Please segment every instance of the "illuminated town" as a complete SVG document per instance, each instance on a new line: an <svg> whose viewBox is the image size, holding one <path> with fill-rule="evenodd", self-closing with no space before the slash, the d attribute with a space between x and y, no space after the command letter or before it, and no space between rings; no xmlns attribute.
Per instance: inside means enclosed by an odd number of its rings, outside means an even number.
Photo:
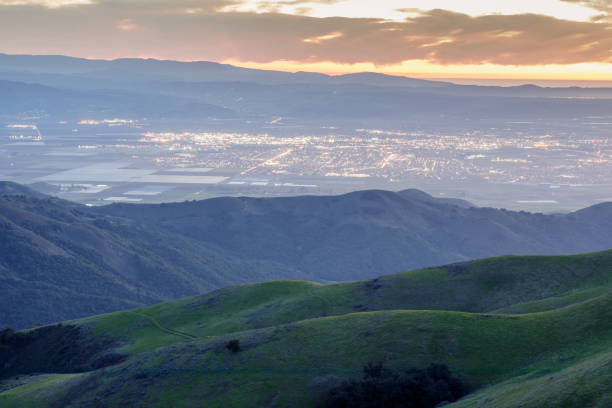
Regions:
<svg viewBox="0 0 612 408"><path fill-rule="evenodd" d="M347 128L332 126L292 130L282 118L265 124L254 131L156 130L163 127L143 120L113 118L104 120L82 119L71 123L63 122L39 127L36 121L17 121L4 124L1 133L0 154L3 158L0 168L1 178L26 183L44 183L58 188L68 198L93 205L116 201L134 201L179 200L229 194L265 195L342 193L363 188L401 189L415 187L440 195L461 196L465 186L480 186L467 199L486 205L548 210L577 207L612 197L612 188L608 176L612 171L612 144L607 136L612 128L612 118L592 117L559 129L532 122L507 122L497 128L472 128L453 132L436 129L388 129ZM516 200L497 203L494 194L497 189L517 191Z"/></svg>

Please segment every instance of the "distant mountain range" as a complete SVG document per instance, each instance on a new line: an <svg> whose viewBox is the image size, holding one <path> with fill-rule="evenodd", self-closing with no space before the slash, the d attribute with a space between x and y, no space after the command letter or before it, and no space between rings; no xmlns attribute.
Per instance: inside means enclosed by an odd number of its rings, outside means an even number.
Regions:
<svg viewBox="0 0 612 408"><path fill-rule="evenodd" d="M177 80L189 82L246 82L273 85L278 84L303 83L314 84L366 84L380 86L396 86L425 87L452 86L447 82L433 81L373 73L362 73L333 76L324 74L305 72L290 73L281 71L250 69L207 61L185 62L167 60L127 58L111 60L94 60L55 55L9 55L0 53L0 75L5 76L15 75L25 79L32 75L40 75L40 78L50 78L54 75L61 76L73 76L77 78L90 78L114 81L115 80Z"/></svg>
<svg viewBox="0 0 612 408"><path fill-rule="evenodd" d="M125 117L126 116L139 118L154 114L159 120L167 117L178 118L188 116L215 117L222 118L235 116L235 112L229 109L184 97L168 95L163 98L152 98L148 95L137 91L108 90L76 90L65 88L59 88L39 84L0 80L0 117L10 115L14 116L27 112L36 112L56 118L80 118L84 117L105 118Z"/></svg>
<svg viewBox="0 0 612 408"><path fill-rule="evenodd" d="M86 115L99 119L112 114L124 117L189 118L267 118L283 116L300 120L342 120L359 121L365 119L416 121L434 118L438 121L515 119L530 120L579 118L589 116L606 116L612 109L612 88L543 88L531 85L513 87L469 86L373 73L361 73L336 76L303 72L293 73L249 69L210 62L183 62L146 59L90 60L60 56L0 55L0 115L39 110L65 120Z"/></svg>
<svg viewBox="0 0 612 408"><path fill-rule="evenodd" d="M325 282L372 278L384 274L489 256L509 254L560 254L584 252L612 248L612 204L602 204L569 214L547 215L474 207L462 200L438 199L416 190L398 192L362 191L340 196L277 198L222 198L193 202L153 205L115 204L94 209L52 198L46 198L22 186L4 182L0 191L0 259L0 326L27 327L35 323L44 323L127 308L200 293L233 284L279 279L297 279Z"/></svg>

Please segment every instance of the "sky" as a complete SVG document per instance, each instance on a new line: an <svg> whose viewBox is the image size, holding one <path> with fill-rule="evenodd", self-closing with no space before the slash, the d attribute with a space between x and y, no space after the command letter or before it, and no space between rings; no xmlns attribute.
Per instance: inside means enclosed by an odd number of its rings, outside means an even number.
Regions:
<svg viewBox="0 0 612 408"><path fill-rule="evenodd" d="M138 57L192 61L199 60L223 62L247 67L293 71L313 71L334 74L368 71L428 78L490 78L612 81L612 0L318 0L0 0L0 52L11 54L58 54L89 58Z"/></svg>

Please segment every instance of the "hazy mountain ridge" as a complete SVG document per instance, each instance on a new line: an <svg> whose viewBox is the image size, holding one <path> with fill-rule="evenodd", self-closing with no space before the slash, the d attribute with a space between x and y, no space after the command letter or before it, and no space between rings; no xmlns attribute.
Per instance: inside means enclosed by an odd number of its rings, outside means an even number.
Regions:
<svg viewBox="0 0 612 408"><path fill-rule="evenodd" d="M304 120L320 119L359 120L364 118L420 121L433 118L453 121L458 119L481 120L511 119L534 120L575 117L606 116L612 109L612 88L543 88L536 86L503 87L454 85L450 83L371 73L361 73L336 76L303 72L293 73L249 69L209 62L185 62L145 59L89 60L59 56L20 56L0 54L0 79L11 82L0 83L0 105L6 113L16 113L38 109L65 118L87 114L96 117L115 115L140 118L147 116L193 118L213 117L228 118L273 117L284 116ZM36 87L32 84L40 84L46 87Z"/></svg>
<svg viewBox="0 0 612 408"><path fill-rule="evenodd" d="M178 236L107 217L97 217L83 212L83 208L54 199L41 199L19 195L0 196L0 311L0 326L27 327L35 323L46 323L137 306L204 292L234 283L266 280L289 276L300 279L307 277L270 262L245 261L227 254L220 248L203 244Z"/></svg>
<svg viewBox="0 0 612 408"><path fill-rule="evenodd" d="M266 85L278 85L294 83L319 84L324 85L359 84L376 86L437 88L438 92L461 91L471 93L516 95L529 96L533 95L564 96L573 95L582 92L584 96L603 96L612 97L612 88L582 88L577 86L556 88L552 87L542 87L530 84L515 86L491 86L459 85L443 81L422 79L369 72L364 72L336 75L300 71L295 73L280 71L243 68L227 64L205 61L186 62L169 60L127 58L108 60L85 59L58 55L13 55L0 53L0 76L26 75L62 75L87 78L105 78L111 80L127 76L132 80L144 81L153 78L163 82L178 80L188 82L242 82Z"/></svg>
<svg viewBox="0 0 612 408"><path fill-rule="evenodd" d="M235 114L228 109L183 97L167 95L162 98L151 98L149 94L144 94L140 91L128 91L112 89L100 90L76 90L60 88L32 83L0 80L0 115L14 115L33 111L65 118L77 118L85 115L98 118L122 116L127 113L131 116L143 117L150 115L177 117L196 115L222 117L230 117Z"/></svg>
<svg viewBox="0 0 612 408"><path fill-rule="evenodd" d="M12 81L0 81L0 106L5 114L13 115L36 110L63 119L79 119L84 116L101 119L116 116L134 118L148 117L205 119L210 117L245 119L252 117L267 118L282 116L300 120L348 120L361 122L365 119L410 121L437 120L454 121L458 119L483 120L516 120L565 119L569 117L606 116L612 109L612 97L600 99L561 97L551 98L539 95L525 97L503 94L437 92L437 88L383 87L364 84L292 84L266 85L244 82L183 82L119 81L114 85L110 82L97 85L92 89L85 87L75 90L71 88L80 81L69 76L64 83L41 86Z"/></svg>
<svg viewBox="0 0 612 408"><path fill-rule="evenodd" d="M290 72L244 68L231 65L205 61L186 62L167 60L128 58L121 58L113 60L93 60L56 55L12 55L0 53L0 77L9 78L36 78L36 74L44 82L52 81L54 75L57 81L61 76L94 80L120 81L124 80L169 82L176 81L203 83L243 82L264 85L286 85L290 84L335 85L358 84L385 87L398 87L427 88L431 91L443 92L459 92L484 95L489 94L512 96L537 96L562 97L573 96L612 97L612 88L583 88L574 86L558 88L533 85L509 86L491 86L459 85L449 82L367 72L338 75L329 75L311 72Z"/></svg>
<svg viewBox="0 0 612 408"><path fill-rule="evenodd" d="M302 83L335 84L348 83L369 83L374 85L413 86L447 86L452 84L445 82L425 80L366 72L362 73L333 76L310 72L299 72L293 73L281 71L252 69L206 61L183 62L170 60L123 58L111 60L94 60L56 55L10 55L0 53L0 73L8 74L23 73L87 76L94 78L113 78L132 75L136 79L180 80L194 82L249 82L265 84Z"/></svg>
<svg viewBox="0 0 612 408"><path fill-rule="evenodd" d="M604 205L565 215L547 215L472 207L466 202L434 198L422 192L412 190L396 193L385 191L362 191L339 196L312 196L266 199L242 197L213 199L196 202L167 204L163 206L116 204L95 209L96 213L128 218L204 242L213 243L234 253L254 259L272 260L289 265L320 279L336 281L369 278L382 274L489 256L511 254L553 254L576 253L612 248L612 236L608 233L612 220L612 206Z"/></svg>

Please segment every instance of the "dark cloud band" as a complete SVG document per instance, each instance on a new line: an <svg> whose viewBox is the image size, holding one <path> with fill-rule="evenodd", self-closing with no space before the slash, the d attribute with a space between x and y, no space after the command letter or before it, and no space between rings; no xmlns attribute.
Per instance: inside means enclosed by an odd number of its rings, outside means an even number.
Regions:
<svg viewBox="0 0 612 408"><path fill-rule="evenodd" d="M82 56L108 57L125 56L152 56L177 59L236 60L259 62L286 60L310 62L327 61L342 63L371 62L378 65L393 64L408 60L424 60L440 64L478 64L487 63L511 65L566 64L593 62L612 62L612 25L606 21L576 22L536 14L471 16L443 10L423 11L400 22L377 19L339 18L321 18L273 13L259 13L220 12L224 7L238 4L232 0L100 0L90 5L50 8L40 5L2 6L0 14L0 36L3 40L0 51L12 53L58 53ZM602 10L610 6L611 1L587 1Z"/></svg>

